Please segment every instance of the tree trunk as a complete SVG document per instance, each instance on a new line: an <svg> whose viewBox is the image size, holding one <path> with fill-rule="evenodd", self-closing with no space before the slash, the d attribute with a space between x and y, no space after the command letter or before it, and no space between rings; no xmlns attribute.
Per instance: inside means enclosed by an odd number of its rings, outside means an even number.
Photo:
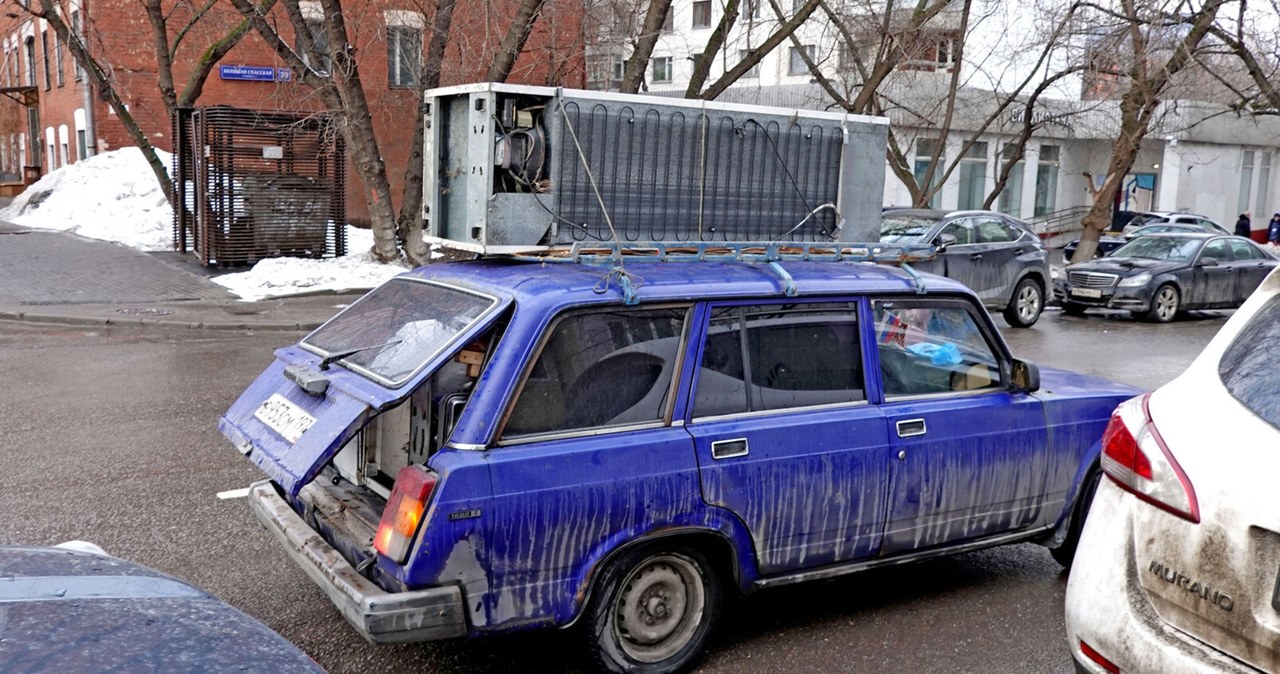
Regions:
<svg viewBox="0 0 1280 674"><path fill-rule="evenodd" d="M498 51L486 73L485 80L491 82L506 82L540 14L545 0L521 0L515 16L500 44Z"/></svg>
<svg viewBox="0 0 1280 674"><path fill-rule="evenodd" d="M723 47L728 34L734 26L739 16L740 0L727 0L721 19L710 36L702 53L697 56L694 62L693 72L685 93L685 98L698 98L716 57Z"/></svg>
<svg viewBox="0 0 1280 674"><path fill-rule="evenodd" d="M429 250L423 239L424 159L424 144L426 107L423 91L440 85L444 56L449 37L456 0L441 0L433 18L431 39L428 46L419 79L420 87L417 92L418 106L414 131L410 141L410 153L406 170L400 211L397 221L396 233L410 263L418 267L429 262Z"/></svg>
<svg viewBox="0 0 1280 674"><path fill-rule="evenodd" d="M774 12L782 23L778 30L769 37L758 47L750 51L748 56L728 71L703 92L700 97L705 100L714 100L730 86L735 83L769 53L795 32L817 8L821 0L806 0L805 4L796 11L789 20L783 21L784 13L775 0L769 0Z"/></svg>
<svg viewBox="0 0 1280 674"><path fill-rule="evenodd" d="M650 0L642 30L632 53L625 62L623 77L620 86L620 92L636 94L644 80L644 73L671 8L672 0Z"/></svg>

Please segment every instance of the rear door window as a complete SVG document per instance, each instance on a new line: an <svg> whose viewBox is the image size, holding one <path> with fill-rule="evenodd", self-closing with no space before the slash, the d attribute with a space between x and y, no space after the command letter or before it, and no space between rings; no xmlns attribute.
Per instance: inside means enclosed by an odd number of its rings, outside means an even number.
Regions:
<svg viewBox="0 0 1280 674"><path fill-rule="evenodd" d="M698 375L693 411L694 417L703 417L865 401L856 307L855 303L811 303L723 307L713 310Z"/></svg>
<svg viewBox="0 0 1280 674"><path fill-rule="evenodd" d="M503 440L517 437L667 421L671 403L672 379L680 361L688 307L586 311L568 315L554 325L517 396L502 433Z"/></svg>
<svg viewBox="0 0 1280 674"><path fill-rule="evenodd" d="M1245 241L1237 239L1232 239L1229 243L1235 260L1243 260L1262 259L1262 255L1260 251L1255 248L1249 243Z"/></svg>
<svg viewBox="0 0 1280 674"><path fill-rule="evenodd" d="M1280 352L1280 296L1272 296L1254 316L1249 323L1236 337L1224 353L1219 363L1219 375L1228 392L1243 405L1272 426L1280 429L1280 368L1275 366L1276 354Z"/></svg>

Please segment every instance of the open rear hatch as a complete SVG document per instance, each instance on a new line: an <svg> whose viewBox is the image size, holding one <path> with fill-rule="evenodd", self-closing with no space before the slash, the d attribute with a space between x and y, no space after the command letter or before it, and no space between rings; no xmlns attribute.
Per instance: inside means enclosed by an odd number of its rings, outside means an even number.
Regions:
<svg viewBox="0 0 1280 674"><path fill-rule="evenodd" d="M396 406L456 351L486 330L512 301L504 298L436 282L402 275L375 289L292 347L277 350L276 359L220 418L219 428L235 446L284 489L291 500L329 463L344 445L378 412Z"/></svg>

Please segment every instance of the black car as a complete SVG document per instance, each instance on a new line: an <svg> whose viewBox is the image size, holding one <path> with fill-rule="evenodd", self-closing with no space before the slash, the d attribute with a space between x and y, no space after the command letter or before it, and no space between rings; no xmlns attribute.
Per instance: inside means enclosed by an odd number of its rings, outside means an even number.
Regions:
<svg viewBox="0 0 1280 674"><path fill-rule="evenodd" d="M1099 257L1109 254L1117 248L1140 236L1159 233L1199 233L1222 234L1226 235L1232 233L1210 221L1204 220L1200 222L1173 223L1165 222L1145 225L1137 228L1127 228L1123 234L1112 236L1104 236L1100 237L1094 257ZM1063 259L1068 262L1072 260L1080 242L1077 238L1063 248Z"/></svg>
<svg viewBox="0 0 1280 674"><path fill-rule="evenodd" d="M1068 265L1055 283L1055 291L1064 311L1069 314L1080 314L1092 306L1128 310L1154 321L1168 322L1181 310L1237 308L1280 261L1252 241L1238 236L1199 233L1177 234L1165 233L1135 238L1101 259Z"/></svg>
<svg viewBox="0 0 1280 674"><path fill-rule="evenodd" d="M268 672L284 674L324 674L323 670L300 650L260 622L199 589L141 565L106 555L91 545L76 541L72 549L24 546L0 546L0 671L48 674L127 672L131 674L194 672Z"/></svg>
<svg viewBox="0 0 1280 674"><path fill-rule="evenodd" d="M917 269L956 279L974 290L987 308L1002 311L1005 319L1013 327L1029 327L1037 321L1043 309L1049 275L1048 254L1039 238L1026 223L1003 214L991 211L947 211L924 209L889 209L882 214L881 241L888 243L931 243L939 247L939 256L928 262L912 264Z"/></svg>

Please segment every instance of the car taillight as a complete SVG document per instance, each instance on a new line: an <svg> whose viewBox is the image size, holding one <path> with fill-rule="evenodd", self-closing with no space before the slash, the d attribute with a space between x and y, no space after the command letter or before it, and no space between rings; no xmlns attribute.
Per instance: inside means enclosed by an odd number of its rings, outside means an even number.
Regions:
<svg viewBox="0 0 1280 674"><path fill-rule="evenodd" d="M1149 407L1149 394L1123 402L1113 413L1103 437L1101 463L1103 471L1118 485L1143 500L1196 524L1200 521L1198 503L1193 486L1164 442L1151 418Z"/></svg>
<svg viewBox="0 0 1280 674"><path fill-rule="evenodd" d="M401 469L397 474L391 494L381 518L374 541L374 547L380 553L398 563L404 562L420 524L428 501L436 483L436 476L419 465L410 465Z"/></svg>
<svg viewBox="0 0 1280 674"><path fill-rule="evenodd" d="M1111 674L1120 674L1120 668L1116 665L1104 657L1083 640L1079 642L1082 654Z"/></svg>

